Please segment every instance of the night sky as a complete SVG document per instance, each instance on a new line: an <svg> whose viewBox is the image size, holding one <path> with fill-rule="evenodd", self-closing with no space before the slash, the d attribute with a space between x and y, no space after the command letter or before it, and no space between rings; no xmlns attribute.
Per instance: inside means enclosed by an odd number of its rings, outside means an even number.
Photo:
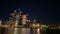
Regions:
<svg viewBox="0 0 60 34"><path fill-rule="evenodd" d="M32 20L35 18L40 19L41 22L46 23L60 23L60 11L59 13L60 9L59 11L60 7L59 8L60 4L59 6L60 3L54 0L55 1L51 0L47 1L48 0L38 0L40 1L34 0L13 0L15 1L11 0L13 1L9 0L4 0L0 1L0 18L3 18L1 19L7 20L9 16L9 13L13 11L11 10L13 10L17 9L15 10L20 9L24 12L28 13L29 14L29 18Z"/></svg>

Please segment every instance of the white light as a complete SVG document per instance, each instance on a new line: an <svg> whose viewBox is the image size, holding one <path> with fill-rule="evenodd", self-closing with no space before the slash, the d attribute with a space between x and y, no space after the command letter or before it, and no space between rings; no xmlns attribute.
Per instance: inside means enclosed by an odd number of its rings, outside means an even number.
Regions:
<svg viewBox="0 0 60 34"><path fill-rule="evenodd" d="M17 28L14 29L14 34L15 34L19 33L17 32Z"/></svg>
<svg viewBox="0 0 60 34"><path fill-rule="evenodd" d="M40 29L38 27L37 31L37 34L40 34Z"/></svg>
<svg viewBox="0 0 60 34"><path fill-rule="evenodd" d="M60 26L57 27L60 28Z"/></svg>
<svg viewBox="0 0 60 34"><path fill-rule="evenodd" d="M40 30L39 28L38 31Z"/></svg>

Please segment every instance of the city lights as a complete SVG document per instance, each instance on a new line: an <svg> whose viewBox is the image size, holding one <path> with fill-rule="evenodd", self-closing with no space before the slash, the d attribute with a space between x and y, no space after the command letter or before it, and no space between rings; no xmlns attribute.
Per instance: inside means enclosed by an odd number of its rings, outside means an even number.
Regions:
<svg viewBox="0 0 60 34"><path fill-rule="evenodd" d="M7 29L6 28L8 29L8 32L9 30L8 34L10 32L12 33L10 34L28 34L28 33L31 34L31 32L34 34L40 34L42 29L42 31L46 31L46 29L60 29L60 26L56 25L52 24L54 25L44 24L42 22L41 23L39 19L36 19L32 20L28 19L27 15L28 17L29 15L21 11L20 10L19 8L18 10L14 10L14 12L10 13L11 18L10 16L9 19L5 24L2 24L3 21L1 19L0 23L0 27L3 28ZM11 29L13 30L10 30Z"/></svg>

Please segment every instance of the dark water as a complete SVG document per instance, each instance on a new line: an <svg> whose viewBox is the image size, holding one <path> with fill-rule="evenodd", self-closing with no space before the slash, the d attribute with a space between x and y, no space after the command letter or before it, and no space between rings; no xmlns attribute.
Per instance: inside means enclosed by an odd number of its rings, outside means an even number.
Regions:
<svg viewBox="0 0 60 34"><path fill-rule="evenodd" d="M46 32L48 34L60 34L60 29L47 29Z"/></svg>
<svg viewBox="0 0 60 34"><path fill-rule="evenodd" d="M41 31L40 29L36 29L24 28L0 28L0 34L60 34L60 30L58 29L55 30L51 29L46 29L45 31L43 30Z"/></svg>

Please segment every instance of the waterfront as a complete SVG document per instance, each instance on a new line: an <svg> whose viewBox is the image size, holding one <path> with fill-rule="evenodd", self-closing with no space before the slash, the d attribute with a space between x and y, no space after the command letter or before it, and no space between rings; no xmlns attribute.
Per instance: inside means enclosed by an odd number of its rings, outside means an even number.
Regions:
<svg viewBox="0 0 60 34"><path fill-rule="evenodd" d="M27 15L26 13L19 10L13 10L15 11L11 13L9 19L7 21L3 21L1 18L0 23L0 34L53 34L51 33L56 34L60 33L60 29L59 31L60 27L60 24L45 24L40 21L40 20L35 18L34 20L30 20L28 17L28 13ZM19 12L18 13L18 11L19 11Z"/></svg>
<svg viewBox="0 0 60 34"><path fill-rule="evenodd" d="M7 29L1 28L0 30L0 34L40 34L40 29L36 29L24 28L5 28Z"/></svg>
<svg viewBox="0 0 60 34"><path fill-rule="evenodd" d="M7 28L3 29L5 28L0 28L0 34L60 34L60 30L55 30L47 29L46 31L42 31L42 33L40 29L36 29L24 28Z"/></svg>

